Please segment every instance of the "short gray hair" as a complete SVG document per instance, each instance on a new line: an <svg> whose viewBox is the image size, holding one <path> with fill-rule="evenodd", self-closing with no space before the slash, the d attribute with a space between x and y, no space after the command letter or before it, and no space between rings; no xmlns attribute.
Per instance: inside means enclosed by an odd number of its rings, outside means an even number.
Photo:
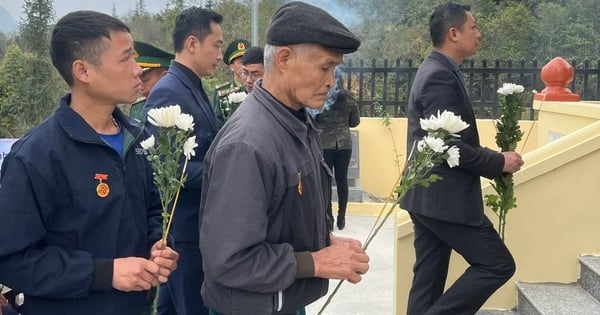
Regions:
<svg viewBox="0 0 600 315"><path fill-rule="evenodd" d="M271 72L275 64L275 56L278 49L282 47L289 47L293 50L296 55L303 56L314 50L321 45L310 43L303 43L301 44L297 44L286 46L277 46L266 44L264 48L264 66L265 72Z"/></svg>
<svg viewBox="0 0 600 315"><path fill-rule="evenodd" d="M272 71L275 64L275 56L277 49L281 46L273 46L275 45L266 44L264 48L264 66L265 72L270 72Z"/></svg>

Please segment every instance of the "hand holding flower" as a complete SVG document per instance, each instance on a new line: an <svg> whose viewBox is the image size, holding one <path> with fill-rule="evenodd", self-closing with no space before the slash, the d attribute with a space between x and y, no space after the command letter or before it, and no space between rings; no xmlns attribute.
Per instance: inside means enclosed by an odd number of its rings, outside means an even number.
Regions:
<svg viewBox="0 0 600 315"><path fill-rule="evenodd" d="M171 248L163 243L161 239L152 246L150 260L159 266L159 270L157 276L158 281L161 283L165 283L170 275L177 267L177 262L179 258L179 254Z"/></svg>
<svg viewBox="0 0 600 315"><path fill-rule="evenodd" d="M524 90L523 86L510 83L504 83L502 88L498 88L497 92L500 96L500 107L502 115L495 125L497 131L496 136L496 143L500 148L504 157L505 162L503 168L503 172L507 173L495 179L492 186L497 194L489 194L485 196L486 206L490 207L499 218L498 231L504 241L504 236L506 221L506 217L509 210L516 207L516 198L514 195L514 185L512 173L519 171L521 167L524 163L521 156L515 152L517 144L522 138L523 134L518 123L522 112L522 108L520 95Z"/></svg>
<svg viewBox="0 0 600 315"><path fill-rule="evenodd" d="M399 183L395 188L396 197L393 206L383 215L384 207L368 236L363 247L363 253L375 237L393 211L395 207L408 191L418 185L426 187L437 181L442 179L439 175L431 172L434 167L446 164L451 168L459 166L460 156L459 148L451 144L460 138L459 133L470 126L459 117L450 111L437 112L437 115L433 115L426 119L421 119L420 124L422 129L427 132L426 136L413 145L411 152L404 165L406 169ZM355 274L345 274L336 278L347 279L354 284L361 279L359 271L366 272L366 270L354 270ZM317 314L321 314L329 304L344 281L340 281ZM343 241L336 244L337 240L332 237L332 245L344 245ZM316 265L319 257L313 253ZM345 242L345 246L351 247L351 245ZM366 264L369 260L361 262Z"/></svg>
<svg viewBox="0 0 600 315"><path fill-rule="evenodd" d="M158 131L157 136L152 135L140 143L141 147L149 152L148 157L153 170L154 182L159 192L162 208L162 227L163 237L152 247L150 260L157 268L156 272L157 284L166 282L168 277L177 266L178 254L166 245L166 239L172 223L180 191L186 179L185 172L188 162L195 153L195 149L198 145L195 136L189 137L194 127L193 116L183 113L178 105L151 109L148 113L148 122L157 127ZM152 314L157 313L158 290L154 302ZM181 169L179 163L183 157L184 164Z"/></svg>

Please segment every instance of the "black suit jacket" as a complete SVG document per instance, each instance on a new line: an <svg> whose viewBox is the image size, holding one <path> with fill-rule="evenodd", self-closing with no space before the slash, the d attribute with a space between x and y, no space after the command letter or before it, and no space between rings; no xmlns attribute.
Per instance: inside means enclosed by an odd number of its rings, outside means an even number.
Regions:
<svg viewBox="0 0 600 315"><path fill-rule="evenodd" d="M438 111L448 110L459 116L470 126L460 133L461 138L455 143L460 151L459 166L451 168L446 164L434 168L433 172L439 174L443 179L426 188L419 186L412 189L407 193L401 202L401 206L408 211L414 213L445 221L470 225L480 225L483 221L483 204L480 180L480 175L491 179L501 175L504 162L502 154L480 146L476 123L470 100L467 94L461 75L444 55L437 51L433 51L419 67L408 99L408 121L407 154L411 149L413 144L427 134L420 126L420 119L436 115Z"/></svg>

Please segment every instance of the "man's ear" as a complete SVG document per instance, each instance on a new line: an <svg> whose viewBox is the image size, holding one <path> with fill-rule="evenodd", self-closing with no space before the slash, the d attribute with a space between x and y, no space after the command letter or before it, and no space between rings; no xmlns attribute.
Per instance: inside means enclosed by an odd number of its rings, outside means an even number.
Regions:
<svg viewBox="0 0 600 315"><path fill-rule="evenodd" d="M72 64L72 72L74 80L83 82L84 83L89 83L91 79L90 70L91 72L91 65L88 63L84 61L80 60L75 60Z"/></svg>
<svg viewBox="0 0 600 315"><path fill-rule="evenodd" d="M184 49L188 50L190 53L194 53L196 50L200 48L200 45L201 43L195 36L191 35L187 37L184 42Z"/></svg>
<svg viewBox="0 0 600 315"><path fill-rule="evenodd" d="M447 39L451 42L457 42L458 40L459 35L459 31L457 28L453 27L451 27L448 31Z"/></svg>
<svg viewBox="0 0 600 315"><path fill-rule="evenodd" d="M295 55L293 50L289 47L285 46L278 49L275 55L275 63L277 67L281 69L285 69L289 67L289 63L291 59L293 59Z"/></svg>

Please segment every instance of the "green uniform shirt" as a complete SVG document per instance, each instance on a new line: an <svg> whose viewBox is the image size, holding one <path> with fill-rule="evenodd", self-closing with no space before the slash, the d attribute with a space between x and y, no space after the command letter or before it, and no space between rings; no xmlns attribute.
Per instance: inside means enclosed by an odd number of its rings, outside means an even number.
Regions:
<svg viewBox="0 0 600 315"><path fill-rule="evenodd" d="M140 100L135 103L132 104L130 110L129 117L138 121L143 122L146 120L142 119L143 114L143 110L146 99L145 98L141 100Z"/></svg>
<svg viewBox="0 0 600 315"><path fill-rule="evenodd" d="M229 104L228 97L231 93L242 92L246 92L244 85L240 85L236 84L235 80L216 86L213 95L212 99L213 109L221 127L225 122L235 111L240 104Z"/></svg>

